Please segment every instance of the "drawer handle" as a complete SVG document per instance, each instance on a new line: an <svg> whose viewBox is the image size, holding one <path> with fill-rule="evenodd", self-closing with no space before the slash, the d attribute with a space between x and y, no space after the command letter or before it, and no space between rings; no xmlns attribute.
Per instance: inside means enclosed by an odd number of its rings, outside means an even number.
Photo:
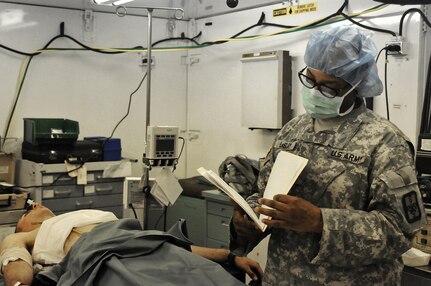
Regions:
<svg viewBox="0 0 431 286"><path fill-rule="evenodd" d="M224 221L221 221L221 225L227 227L229 227L229 223Z"/></svg>
<svg viewBox="0 0 431 286"><path fill-rule="evenodd" d="M57 197L68 197L72 194L73 190L69 190L71 189L67 190L54 190L54 196Z"/></svg>
<svg viewBox="0 0 431 286"><path fill-rule="evenodd" d="M100 187L95 189L96 193L100 194L111 193L113 189L112 185L111 187Z"/></svg>
<svg viewBox="0 0 431 286"><path fill-rule="evenodd" d="M91 201L86 202L82 202L76 201L76 208L80 209L85 208L91 208L91 207L93 203L93 201L89 200Z"/></svg>

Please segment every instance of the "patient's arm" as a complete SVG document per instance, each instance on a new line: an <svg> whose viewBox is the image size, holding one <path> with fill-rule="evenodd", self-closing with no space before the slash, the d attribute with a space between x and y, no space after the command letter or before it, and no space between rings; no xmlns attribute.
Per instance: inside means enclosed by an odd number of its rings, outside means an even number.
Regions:
<svg viewBox="0 0 431 286"><path fill-rule="evenodd" d="M235 266L241 269L247 273L253 280L257 280L261 279L263 275L263 271L260 266L259 263L253 260L246 257L235 256L234 260ZM192 252L213 261L220 263L227 262L230 251L227 249L221 249L201 247L192 245L191 248Z"/></svg>
<svg viewBox="0 0 431 286"><path fill-rule="evenodd" d="M222 263L227 261L228 255L230 251L228 249L224 249L220 248L221 249L203 247L192 245L191 248L192 252L206 258L215 262Z"/></svg>
<svg viewBox="0 0 431 286"><path fill-rule="evenodd" d="M1 263L3 263L3 260L9 257L18 257L19 259L15 261L7 263L7 266L3 267L3 274L6 286L11 286L15 285L18 281L25 285L30 285L32 281L33 277L33 271L32 266L31 255L28 250L33 246L37 231L31 231L33 232L15 233L7 236L2 242L0 249L0 253L2 257ZM20 257L19 252L23 252L25 254ZM17 249L20 251L18 252L10 250Z"/></svg>
<svg viewBox="0 0 431 286"><path fill-rule="evenodd" d="M6 286L11 286L15 285L18 281L25 285L31 285L33 277L33 271L32 266L31 266L26 262L22 260L16 260L18 261L11 262L4 268L3 272L5 283Z"/></svg>

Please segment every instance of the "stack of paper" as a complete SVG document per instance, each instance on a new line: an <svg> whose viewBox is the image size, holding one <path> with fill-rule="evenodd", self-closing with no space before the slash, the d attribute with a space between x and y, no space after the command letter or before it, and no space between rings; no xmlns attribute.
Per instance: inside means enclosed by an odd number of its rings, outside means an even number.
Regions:
<svg viewBox="0 0 431 286"><path fill-rule="evenodd" d="M150 192L155 199L162 205L166 206L173 205L183 190L177 179L169 168L163 168L159 174L155 179Z"/></svg>
<svg viewBox="0 0 431 286"><path fill-rule="evenodd" d="M285 151L281 151L277 156L276 160L273 167L264 192L263 196L264 198L273 199L274 196L278 194L288 194L291 188L308 162L308 159L299 156ZM264 215L260 215L259 219L268 218L268 216Z"/></svg>
<svg viewBox="0 0 431 286"><path fill-rule="evenodd" d="M277 157L270 175L263 197L266 198L273 199L274 195L279 194L287 194L306 165L308 160L304 158L288 152L281 151ZM248 215L256 224L261 231L265 231L267 225L260 221L264 218L268 218L262 214L259 218L253 210L241 195L224 181L214 172L201 167L197 170L200 174L235 201Z"/></svg>
<svg viewBox="0 0 431 286"><path fill-rule="evenodd" d="M253 210L239 193L231 187L224 181L214 172L211 170L207 170L201 166L197 171L204 177L214 185L229 196L231 198L247 213L250 218L254 221L261 231L263 231L266 229L266 225L261 221L259 219L256 214Z"/></svg>

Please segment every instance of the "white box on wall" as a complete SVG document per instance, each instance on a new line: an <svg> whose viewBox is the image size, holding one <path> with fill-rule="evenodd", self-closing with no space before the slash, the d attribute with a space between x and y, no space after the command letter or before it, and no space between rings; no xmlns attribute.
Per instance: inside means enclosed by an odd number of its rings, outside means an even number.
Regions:
<svg viewBox="0 0 431 286"><path fill-rule="evenodd" d="M291 58L288 51L271 51L269 52L264 52L243 54L241 59L242 65L242 126L252 129L280 129L292 116L291 107L292 73L291 66Z"/></svg>

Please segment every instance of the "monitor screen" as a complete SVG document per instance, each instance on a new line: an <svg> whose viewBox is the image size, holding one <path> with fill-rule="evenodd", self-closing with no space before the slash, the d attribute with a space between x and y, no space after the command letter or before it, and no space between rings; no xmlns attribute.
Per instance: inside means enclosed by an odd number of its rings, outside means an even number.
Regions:
<svg viewBox="0 0 431 286"><path fill-rule="evenodd" d="M173 138L171 139L157 139L156 142L156 152L165 151L174 151L175 145L175 139Z"/></svg>

